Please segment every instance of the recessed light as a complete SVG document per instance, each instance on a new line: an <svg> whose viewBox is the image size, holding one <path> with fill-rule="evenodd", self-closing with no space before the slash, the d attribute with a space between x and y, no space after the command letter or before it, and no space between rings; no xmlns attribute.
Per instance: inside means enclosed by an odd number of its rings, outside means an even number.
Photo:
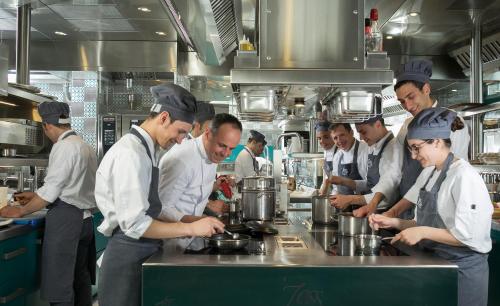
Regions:
<svg viewBox="0 0 500 306"><path fill-rule="evenodd" d="M61 36L67 36L67 33L59 31L55 31L54 34Z"/></svg>
<svg viewBox="0 0 500 306"><path fill-rule="evenodd" d="M148 8L146 7L145 7L138 7L138 10L143 12L147 12L148 13L152 11Z"/></svg>
<svg viewBox="0 0 500 306"><path fill-rule="evenodd" d="M229 95L224 96L227 98L228 98L232 97Z"/></svg>
<svg viewBox="0 0 500 306"><path fill-rule="evenodd" d="M417 16L421 14L418 12L410 12L408 15L412 17L416 17Z"/></svg>
<svg viewBox="0 0 500 306"><path fill-rule="evenodd" d="M166 34L165 32L159 31L154 32L158 35L163 36L167 35Z"/></svg>
<svg viewBox="0 0 500 306"><path fill-rule="evenodd" d="M394 38L393 37L392 35L388 35L387 34L386 39L390 40Z"/></svg>
<svg viewBox="0 0 500 306"><path fill-rule="evenodd" d="M222 88L227 88L229 86L227 85L222 85Z"/></svg>
<svg viewBox="0 0 500 306"><path fill-rule="evenodd" d="M455 89L450 90L453 92L457 92L459 90Z"/></svg>

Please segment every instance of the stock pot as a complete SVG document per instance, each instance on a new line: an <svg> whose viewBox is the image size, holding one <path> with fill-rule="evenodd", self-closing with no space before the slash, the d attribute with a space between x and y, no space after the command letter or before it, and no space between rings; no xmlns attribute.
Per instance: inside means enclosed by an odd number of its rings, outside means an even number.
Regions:
<svg viewBox="0 0 500 306"><path fill-rule="evenodd" d="M352 213L343 212L339 214L338 222L339 224L338 228L339 234L343 235L350 236L365 234L371 234L372 230L369 225L368 218L366 217L354 217Z"/></svg>
<svg viewBox="0 0 500 306"><path fill-rule="evenodd" d="M338 220L338 215L340 210L336 208L331 205L328 196L312 196L312 217L313 223L319 224L323 224L328 225L336 223Z"/></svg>

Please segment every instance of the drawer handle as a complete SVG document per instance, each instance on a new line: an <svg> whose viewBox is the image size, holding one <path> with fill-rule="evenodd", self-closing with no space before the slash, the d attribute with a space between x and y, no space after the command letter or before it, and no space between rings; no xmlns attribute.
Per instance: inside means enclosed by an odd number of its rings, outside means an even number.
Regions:
<svg viewBox="0 0 500 306"><path fill-rule="evenodd" d="M27 252L27 248L26 247L22 247L18 249L8 253L4 253L3 258L5 260L9 260L21 255Z"/></svg>
<svg viewBox="0 0 500 306"><path fill-rule="evenodd" d="M15 291L10 294L6 296L0 296L0 304L6 304L20 296L26 291L24 288L16 288Z"/></svg>

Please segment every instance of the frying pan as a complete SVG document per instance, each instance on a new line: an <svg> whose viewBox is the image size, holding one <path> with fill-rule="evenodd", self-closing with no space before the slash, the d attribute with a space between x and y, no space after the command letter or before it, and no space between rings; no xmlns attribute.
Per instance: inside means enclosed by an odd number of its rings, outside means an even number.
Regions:
<svg viewBox="0 0 500 306"><path fill-rule="evenodd" d="M212 247L217 248L221 250L236 250L241 249L247 246L250 240L250 236L242 234L239 234L238 238L234 239L231 235L224 233L220 234L216 234L209 237L204 237L207 241L209 246Z"/></svg>

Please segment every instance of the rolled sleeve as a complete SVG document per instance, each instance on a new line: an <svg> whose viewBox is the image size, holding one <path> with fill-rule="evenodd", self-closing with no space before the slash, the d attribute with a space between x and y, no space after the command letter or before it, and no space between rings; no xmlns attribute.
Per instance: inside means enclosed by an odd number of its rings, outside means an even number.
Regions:
<svg viewBox="0 0 500 306"><path fill-rule="evenodd" d="M185 214L179 210L176 206L187 187L190 181L185 170L186 170L187 166L184 161L179 158L169 155L165 155L160 162L160 171L159 194L162 205L162 210L160 218L169 221L176 222L180 221Z"/></svg>

